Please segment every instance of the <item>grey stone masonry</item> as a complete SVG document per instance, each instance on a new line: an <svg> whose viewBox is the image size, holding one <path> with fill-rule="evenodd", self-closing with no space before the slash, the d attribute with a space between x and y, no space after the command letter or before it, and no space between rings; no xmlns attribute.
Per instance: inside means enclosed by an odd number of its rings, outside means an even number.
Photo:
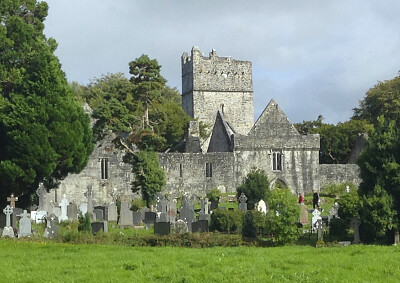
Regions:
<svg viewBox="0 0 400 283"><path fill-rule="evenodd" d="M214 49L208 57L204 57L198 47L193 47L190 57L186 52L182 56L182 106L186 113L211 127L213 125L218 109L222 112L230 124L236 129L237 133L243 134L247 134L253 124L254 109L253 104L252 67L251 62L235 60L230 57L219 57Z"/></svg>

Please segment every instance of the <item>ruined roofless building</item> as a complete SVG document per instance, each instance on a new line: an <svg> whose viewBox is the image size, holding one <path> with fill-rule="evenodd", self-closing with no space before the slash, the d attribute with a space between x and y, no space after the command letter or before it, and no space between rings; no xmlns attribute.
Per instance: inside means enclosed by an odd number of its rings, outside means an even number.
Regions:
<svg viewBox="0 0 400 283"><path fill-rule="evenodd" d="M204 194L212 188L218 188L223 192L234 192L253 168L259 168L266 172L272 185L277 184L288 187L294 192L310 192L314 190L319 190L319 154L320 142L319 135L300 135L276 102L272 99L255 124L254 121L252 75L251 62L235 60L229 57L219 57L214 49L207 57L203 56L198 47L193 47L190 57L186 52L182 56L182 107L190 116L211 126L212 131L207 149L203 148L203 152L191 150L198 147L192 146L181 147L180 152L172 152L160 154L160 162L166 172L168 193L185 192ZM192 144L199 130L195 130L196 122L190 125L186 141Z"/></svg>
<svg viewBox="0 0 400 283"><path fill-rule="evenodd" d="M187 193L204 195L213 188L217 188L221 191L234 193L252 168L259 168L267 173L272 187L276 184L287 186L293 193L301 192L305 193L317 190L327 184L350 182L358 185L360 181L358 175L359 169L356 164L319 164L319 135L300 135L291 123L276 101L271 100L257 121L253 124L253 95L251 62L234 60L229 57L219 57L213 49L209 57L204 57L198 48L194 46L190 58L185 52L182 57L182 82L183 88L182 101L184 110L193 117L210 125L209 147L201 149L199 135L199 123L195 121L190 122L187 135L181 145L166 153L159 153L159 160L167 179L165 193L177 196ZM86 167L78 174L69 174L60 184L58 190L51 190L51 198L53 202L59 202L57 197L66 194L68 200L78 205L86 200L84 193L88 187L92 188L94 204L99 205L110 203L116 193L126 200L141 196L131 191L132 182L135 177L131 171L131 165L123 162L124 151L116 147L112 141L116 136L109 135L97 143Z"/></svg>

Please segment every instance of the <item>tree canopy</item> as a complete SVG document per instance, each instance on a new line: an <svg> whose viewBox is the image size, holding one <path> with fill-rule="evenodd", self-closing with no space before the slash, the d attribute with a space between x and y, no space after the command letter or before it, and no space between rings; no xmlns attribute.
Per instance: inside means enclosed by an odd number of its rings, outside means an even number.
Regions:
<svg viewBox="0 0 400 283"><path fill-rule="evenodd" d="M320 134L320 164L340 164L347 163L351 152L355 146L357 140L361 134L370 132L373 127L364 120L352 120L335 125L331 124L326 124L322 122L322 115L316 121L303 121L303 123L295 124L296 129L302 134L313 134L317 133Z"/></svg>
<svg viewBox="0 0 400 283"><path fill-rule="evenodd" d="M387 80L383 82L379 82L367 92L363 100L361 100L358 108L353 109L354 113L353 118L358 120L363 119L374 125L378 124L378 117L383 116L386 118L384 119L393 120L399 122L400 116L400 75L390 80Z"/></svg>
<svg viewBox="0 0 400 283"><path fill-rule="evenodd" d="M260 201L261 199L266 200L270 194L269 183L268 177L264 171L259 169L252 169L250 173L246 177L241 185L237 189L237 197L239 198L242 192L246 195L248 204L248 209L250 210L254 208L256 203Z"/></svg>
<svg viewBox="0 0 400 283"><path fill-rule="evenodd" d="M93 149L92 140L92 134L89 123L89 118L84 112L82 107L75 99L74 94L65 77L58 60L54 53L58 43L53 39L47 39L43 33L45 16L47 16L48 7L46 3L33 0L3 0L0 5L0 137L0 183L2 195L12 193L19 195L33 192L37 187L38 183L43 181L48 188L56 186L58 180L62 179L70 172L79 172L86 165L89 155Z"/></svg>

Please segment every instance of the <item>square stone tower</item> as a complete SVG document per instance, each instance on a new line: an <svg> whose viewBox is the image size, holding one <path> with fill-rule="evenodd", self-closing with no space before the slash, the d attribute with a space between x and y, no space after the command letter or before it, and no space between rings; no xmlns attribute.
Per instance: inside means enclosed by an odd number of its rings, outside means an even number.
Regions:
<svg viewBox="0 0 400 283"><path fill-rule="evenodd" d="M218 109L232 128L239 134L246 135L252 127L254 123L253 90L252 81L252 64L248 61L244 61L234 60L230 57L219 57L214 49L210 52L209 57L204 57L198 47L193 47L190 56L185 52L182 56L182 106L185 112L192 117L208 125L211 131L216 118Z"/></svg>

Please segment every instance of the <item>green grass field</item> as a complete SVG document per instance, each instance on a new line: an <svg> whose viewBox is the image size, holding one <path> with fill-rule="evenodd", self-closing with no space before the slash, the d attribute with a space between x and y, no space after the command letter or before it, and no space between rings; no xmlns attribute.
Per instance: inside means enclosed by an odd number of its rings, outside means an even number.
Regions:
<svg viewBox="0 0 400 283"><path fill-rule="evenodd" d="M12 239L0 239L0 255L2 259L0 266L0 282L400 282L400 246L360 246L317 248L306 246L291 246L272 248L259 248L249 247L196 249L164 247L136 247L109 245L59 244L61 243L24 241Z"/></svg>

